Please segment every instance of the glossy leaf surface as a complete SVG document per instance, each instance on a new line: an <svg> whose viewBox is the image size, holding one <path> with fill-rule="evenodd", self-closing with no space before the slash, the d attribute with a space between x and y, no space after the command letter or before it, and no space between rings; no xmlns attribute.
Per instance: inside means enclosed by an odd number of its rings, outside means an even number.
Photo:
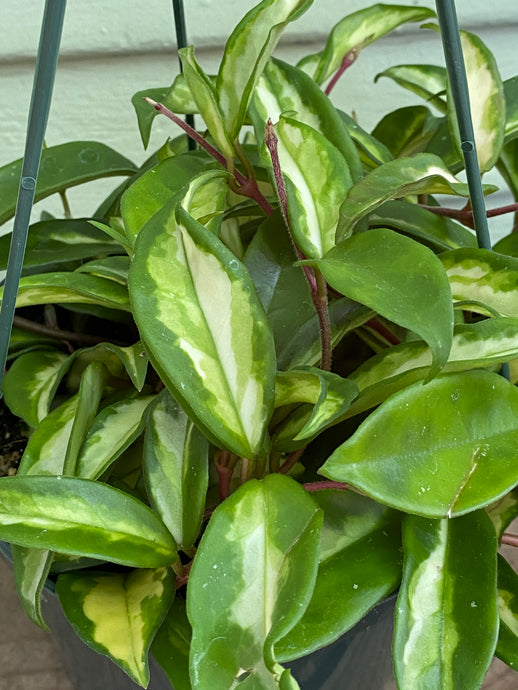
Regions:
<svg viewBox="0 0 518 690"><path fill-rule="evenodd" d="M498 632L498 614L495 589L496 585L496 540L491 522L483 510L452 520L431 520L409 515L405 518L403 530L404 566L402 583L396 607L394 646L394 665L399 687L405 690L427 690L432 687L446 690L480 687L493 655Z"/></svg>
<svg viewBox="0 0 518 690"><path fill-rule="evenodd" d="M420 335L431 347L434 360L430 375L435 375L447 360L451 345L453 332L453 311L447 277L436 256L427 248L390 230L379 228L353 236L339 244L318 262L318 266L331 286L343 294L373 309L386 318Z"/></svg>
<svg viewBox="0 0 518 690"><path fill-rule="evenodd" d="M518 666L518 575L502 555L498 555L498 607L500 619L500 625L495 655L515 670Z"/></svg>
<svg viewBox="0 0 518 690"><path fill-rule="evenodd" d="M518 490L514 489L494 503L489 506L486 510L493 523L496 533L498 541L500 542L505 530L518 515Z"/></svg>
<svg viewBox="0 0 518 690"><path fill-rule="evenodd" d="M446 271L454 300L462 301L477 302L487 306L503 316L518 318L518 259L482 249L460 249L443 253L440 258Z"/></svg>
<svg viewBox="0 0 518 690"><path fill-rule="evenodd" d="M481 172L489 171L496 163L503 145L504 137L506 107L503 86L494 57L482 40L474 34L466 31L461 31L460 35L468 83L470 108L479 165ZM459 155L462 155L461 141L452 97L448 97L448 117L453 139L457 148Z"/></svg>
<svg viewBox="0 0 518 690"><path fill-rule="evenodd" d="M150 677L148 654L153 637L161 624L174 597L174 579L171 569L163 567L156 569L138 569L125 574L94 572L68 573L58 577L56 590L65 614L74 629L85 643L94 650L109 657L137 683L143 687L147 687Z"/></svg>
<svg viewBox="0 0 518 690"><path fill-rule="evenodd" d="M235 257L211 232L195 221L180 207L177 212L178 222L170 206L159 213L140 233L130 273L130 289L135 318L148 349L148 353L169 387L186 402L203 426L227 448L238 454L249 458L264 452L266 425L269 419L273 398L275 355L273 340L265 316L246 268Z"/></svg>
<svg viewBox="0 0 518 690"><path fill-rule="evenodd" d="M389 398L363 422L353 436L334 452L319 471L334 481L349 482L376 500L401 510L429 517L457 516L490 504L518 484L518 469L514 460L514 448L518 438L518 390L500 375L484 371L471 371L439 377L425 385L415 384Z"/></svg>
<svg viewBox="0 0 518 690"><path fill-rule="evenodd" d="M49 573L53 558L53 553L49 550L33 548L27 548L11 544L11 553L14 576L17 592L24 611L35 624L45 630L49 630L42 616L41 603L41 596Z"/></svg>
<svg viewBox="0 0 518 690"><path fill-rule="evenodd" d="M318 131L293 119L282 116L275 128L278 139L277 149L281 171L286 185L288 212L291 229L296 243L308 258L320 258L335 245L335 237L340 208L348 190L352 183L348 167L342 154Z"/></svg>
<svg viewBox="0 0 518 690"><path fill-rule="evenodd" d="M317 579L310 603L300 621L288 634L276 644L275 651L281 661L295 659L332 642L358 622L370 609L397 586L401 575L400 530L400 518L397 513L351 491L322 490L313 492L312 497L324 512L324 520L322 528Z"/></svg>
<svg viewBox="0 0 518 690"><path fill-rule="evenodd" d="M247 13L235 28L227 42L217 78L216 89L220 105L225 121L225 127L232 141L236 138L243 122L254 87L283 31L287 24L302 15L314 0L263 0Z"/></svg>
<svg viewBox="0 0 518 690"><path fill-rule="evenodd" d="M395 158L401 158L424 152L428 144L441 125L442 120L433 116L429 108L420 105L399 108L386 114L376 126L372 133L374 137L386 146Z"/></svg>
<svg viewBox="0 0 518 690"><path fill-rule="evenodd" d="M425 64L407 64L390 67L375 76L375 82L381 77L386 77L392 79L399 85L420 96L433 105L442 113L446 113L447 108L446 101L447 73L445 68L441 66Z"/></svg>
<svg viewBox="0 0 518 690"><path fill-rule="evenodd" d="M89 480L63 477L15 476L0 478L0 539L24 546L49 549L64 553L89 556L135 567L156 567L170 564L177 559L174 541L163 524L150 508L134 498L112 487Z"/></svg>
<svg viewBox="0 0 518 690"><path fill-rule="evenodd" d="M51 402L65 370L65 364L68 359L67 355L55 350L43 350L28 353L17 358L13 363L4 378L3 391L6 403L14 414L20 417L31 427L36 428L48 413Z"/></svg>
<svg viewBox="0 0 518 690"><path fill-rule="evenodd" d="M351 51L359 51L404 23L409 22L423 21L434 17L435 13L427 8L417 7L413 8L400 5L375 4L346 16L333 29L323 51L302 60L298 65L305 69L320 85L339 68L344 57Z"/></svg>
<svg viewBox="0 0 518 690"><path fill-rule="evenodd" d="M111 256L92 260L84 263L75 270L75 273L85 273L104 278L110 279L122 285L127 285L127 281L130 259L128 256Z"/></svg>
<svg viewBox="0 0 518 690"><path fill-rule="evenodd" d="M151 503L173 535L177 544L184 548L190 548L196 539L201 526L208 484L208 442L167 390L163 390L151 410L144 441L143 472Z"/></svg>
<svg viewBox="0 0 518 690"><path fill-rule="evenodd" d="M191 680L194 687L209 686L215 690L228 690L244 672L248 677L247 684L251 687L272 690L285 680L287 672L276 662L273 647L299 620L310 599L316 577L319 537L322 515L320 510L301 486L291 479L280 475L270 475L262 482L255 480L247 482L216 509L202 538L191 573L188 587L187 610L193 629L191 653Z"/></svg>
<svg viewBox="0 0 518 690"><path fill-rule="evenodd" d="M175 597L167 615L152 644L151 650L154 657L164 671L175 690L192 690L189 675L189 657L192 632L191 626L187 617L185 600Z"/></svg>
<svg viewBox="0 0 518 690"><path fill-rule="evenodd" d="M72 142L44 149L42 153L35 196L35 202L64 189L93 180L110 176L121 175L127 176L132 174L137 170L133 163L101 142L83 141L85 142ZM2 190L2 198L0 204L0 224L14 216L22 167L22 158L0 168L0 186Z"/></svg>
<svg viewBox="0 0 518 690"><path fill-rule="evenodd" d="M144 148L147 149L149 142L153 121L159 113L144 100L147 97L163 104L168 92L168 87L157 87L136 92L131 99L137 118L139 130Z"/></svg>

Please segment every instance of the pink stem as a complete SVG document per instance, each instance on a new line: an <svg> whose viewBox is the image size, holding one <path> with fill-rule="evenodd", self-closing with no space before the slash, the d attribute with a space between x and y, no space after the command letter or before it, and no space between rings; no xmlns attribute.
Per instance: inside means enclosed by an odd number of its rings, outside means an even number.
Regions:
<svg viewBox="0 0 518 690"><path fill-rule="evenodd" d="M512 545L510 546L518 547L518 535L516 535L509 533L504 533L501 540L502 544Z"/></svg>
<svg viewBox="0 0 518 690"><path fill-rule="evenodd" d="M306 483L302 485L308 492L323 490L328 489L347 490L349 489L349 485L345 483L341 483L332 481L323 481L319 482Z"/></svg>
<svg viewBox="0 0 518 690"><path fill-rule="evenodd" d="M325 90L325 94L329 96L334 87L340 78L343 74L356 60L358 56L360 51L359 47L354 47L346 53L339 68L329 83Z"/></svg>

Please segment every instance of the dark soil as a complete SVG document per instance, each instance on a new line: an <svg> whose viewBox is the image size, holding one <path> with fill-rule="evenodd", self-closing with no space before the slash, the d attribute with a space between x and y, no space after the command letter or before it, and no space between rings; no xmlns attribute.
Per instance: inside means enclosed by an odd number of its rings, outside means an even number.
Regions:
<svg viewBox="0 0 518 690"><path fill-rule="evenodd" d="M5 404L3 400L0 400L0 476L11 476L16 474L21 459L28 441L28 428L21 420L12 414Z"/></svg>

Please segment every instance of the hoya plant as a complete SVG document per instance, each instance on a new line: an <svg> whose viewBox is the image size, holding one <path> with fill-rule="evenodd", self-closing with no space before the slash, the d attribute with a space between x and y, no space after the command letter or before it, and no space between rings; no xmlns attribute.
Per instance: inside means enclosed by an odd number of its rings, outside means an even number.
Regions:
<svg viewBox="0 0 518 690"><path fill-rule="evenodd" d="M240 21L228 40L217 75L206 75L190 47L180 51L184 71L170 86L137 93L133 99L144 147L159 113L181 126L187 133L168 141L140 167L98 142L72 142L44 150L37 199L59 192L66 203L63 220L46 214L31 226L5 381L5 401L30 434L16 474L0 478L0 538L10 543L17 589L28 616L45 628L39 600L46 581L53 581L64 612L84 642L109 657L142 687L148 686L150 650L177 690L298 689L289 662L334 642L385 597L398 590L393 651L395 675L399 689L479 689L494 654L512 666L518 661L518 576L496 551L518 512L518 390L518 234L512 234L516 206L491 207L492 184L484 184L491 216L507 213L508 233L492 250L477 248L457 129L445 67L419 64L396 65L380 73L423 100L387 114L371 132L331 101L342 75L371 43L408 21L437 29L434 11L416 6L373 5L345 17L334 27L324 48L293 66L272 56L284 28L308 9L312 0L263 0ZM481 175L497 168L508 192L518 201L518 77L502 82L493 56L478 36L462 31ZM88 218L72 218L65 199L68 187L114 174L126 179ZM0 220L13 216L21 162L0 168ZM0 238L1 263L5 267L10 237ZM197 130L183 124L183 114L195 114ZM510 380L499 372L509 362Z"/></svg>

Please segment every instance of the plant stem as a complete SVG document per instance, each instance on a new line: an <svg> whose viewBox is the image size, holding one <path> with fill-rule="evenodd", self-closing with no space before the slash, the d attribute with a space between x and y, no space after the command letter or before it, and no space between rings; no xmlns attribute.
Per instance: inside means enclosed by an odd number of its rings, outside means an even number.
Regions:
<svg viewBox="0 0 518 690"><path fill-rule="evenodd" d="M230 494L230 485L235 465L229 466L229 452L223 450L215 457L215 466L218 474L219 484L219 495L222 503Z"/></svg>
<svg viewBox="0 0 518 690"><path fill-rule="evenodd" d="M61 199L63 205L64 215L65 219L70 219L72 218L72 214L71 210L66 193L64 190L59 192L59 195Z"/></svg>
<svg viewBox="0 0 518 690"><path fill-rule="evenodd" d="M460 209L456 209L437 206L431 206L423 204L419 204L421 208L423 208L437 215L454 219L470 228L474 228L473 217L473 212L471 208L467 207ZM488 218L495 217L509 213L518 212L518 203L513 203L513 204L486 210L486 215Z"/></svg>
<svg viewBox="0 0 518 690"><path fill-rule="evenodd" d="M356 46L349 50L344 57L340 66L335 74L329 83L325 90L325 94L329 96L334 87L340 78L343 74L356 60L360 52L360 47Z"/></svg>
<svg viewBox="0 0 518 690"><path fill-rule="evenodd" d="M86 345L95 345L104 342L108 342L123 347L129 345L127 343L106 337L98 336L87 334L72 332L39 324L18 316L14 316L13 325L23 330L59 340L82 343Z"/></svg>
<svg viewBox="0 0 518 690"><path fill-rule="evenodd" d="M325 371L330 371L332 359L331 332L328 305L327 283L323 275L319 269L315 269L315 274L317 286L317 293L314 302L320 326L321 344L322 353L321 358L320 368Z"/></svg>
<svg viewBox="0 0 518 690"><path fill-rule="evenodd" d="M299 460L302 456L306 449L306 446L298 449L294 451L289 454L284 462L279 469L279 473L287 474L292 468Z"/></svg>
<svg viewBox="0 0 518 690"><path fill-rule="evenodd" d="M383 324L378 318L375 317L366 322L365 326L370 327L385 339L389 344L393 345L397 345L401 342L398 337Z"/></svg>
<svg viewBox="0 0 518 690"><path fill-rule="evenodd" d="M501 542L503 544L512 545L510 546L518 547L518 535L516 535L509 533L504 533L502 537Z"/></svg>
<svg viewBox="0 0 518 690"><path fill-rule="evenodd" d="M348 484L344 483L337 482L331 481L323 481L319 482L304 483L303 486L306 490L310 492L328 489L347 490L350 488Z"/></svg>

